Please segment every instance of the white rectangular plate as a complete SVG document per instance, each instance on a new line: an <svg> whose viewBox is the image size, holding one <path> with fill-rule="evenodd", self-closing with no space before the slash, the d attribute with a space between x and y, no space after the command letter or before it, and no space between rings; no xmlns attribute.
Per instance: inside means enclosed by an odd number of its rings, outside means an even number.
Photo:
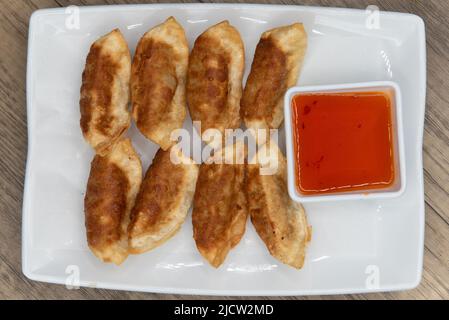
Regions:
<svg viewBox="0 0 449 320"><path fill-rule="evenodd" d="M420 282L423 256L424 209L422 164L422 141L425 103L426 62L424 24L420 18L412 15L395 13L372 13L358 10L292 6L200 4L177 4L173 5L139 5L96 7L83 7L78 10L52 9L33 13L30 24L27 85L28 133L29 145L23 211L23 272L29 279L63 284L79 277L82 286L155 292L218 295L293 295L350 293L409 289ZM404 132L408 182L404 195L397 199L305 204L313 233L304 268L299 271L283 265L270 256L249 222L245 236L220 269L212 269L198 253L193 240L190 215L180 232L164 246L146 254L131 257L120 267L101 263L90 252L87 246L84 224L83 199L93 153L82 137L79 126L79 89L86 56L92 42L102 35L117 27L123 32L132 51L143 33L172 15L184 26L191 46L198 35L211 25L227 19L239 30L245 43L247 77L256 45L262 32L271 28L299 21L304 23L309 36L309 48L298 85L312 85L389 80L397 82L403 91ZM128 133L142 158L146 170L158 147L144 139L134 127ZM191 128L189 117L185 125ZM76 17L79 12L79 29Z"/></svg>

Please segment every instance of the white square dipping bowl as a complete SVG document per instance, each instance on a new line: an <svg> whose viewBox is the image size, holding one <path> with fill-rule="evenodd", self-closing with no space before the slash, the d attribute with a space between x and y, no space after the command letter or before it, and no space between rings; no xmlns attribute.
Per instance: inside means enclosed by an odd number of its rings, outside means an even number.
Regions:
<svg viewBox="0 0 449 320"><path fill-rule="evenodd" d="M327 85L295 87L290 88L285 95L284 106L286 137L287 163L288 173L288 189L290 197L297 202L313 202L326 201L349 200L366 199L389 198L398 197L404 192L406 184L404 144L403 139L402 106L402 102L400 88L395 82L389 81L376 81L374 82L354 83L331 85ZM391 102L394 158L395 166L395 179L393 185L387 188L381 189L371 189L337 192L328 194L310 195L306 195L299 192L296 186L296 182L297 176L296 171L296 167L292 111L292 101L295 96L302 93L324 93L365 92L371 91L390 92Z"/></svg>

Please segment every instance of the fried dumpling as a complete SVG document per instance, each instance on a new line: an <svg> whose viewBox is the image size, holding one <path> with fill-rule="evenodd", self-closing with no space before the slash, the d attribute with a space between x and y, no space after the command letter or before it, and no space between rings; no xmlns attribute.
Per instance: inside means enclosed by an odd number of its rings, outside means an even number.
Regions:
<svg viewBox="0 0 449 320"><path fill-rule="evenodd" d="M275 129L279 128L283 120L283 101L284 95L288 89L296 84L306 51L307 45L307 36L303 24L296 23L291 25L282 27L267 31L263 33L256 49L250 73L248 77L241 102L241 115L247 128L255 129Z"/></svg>
<svg viewBox="0 0 449 320"><path fill-rule="evenodd" d="M244 70L244 46L239 33L227 20L209 28L196 39L190 58L187 80L187 99L192 120L201 122L201 134L208 129L218 129L223 135L225 129L232 129L240 127L241 122L239 113L242 90L242 78Z"/></svg>
<svg viewBox="0 0 449 320"><path fill-rule="evenodd" d="M245 165L241 155L242 149L236 148L234 144L225 148L235 148L235 154L229 153L232 156L242 159L241 161L231 165L227 159L219 163L210 159L201 165L195 193L192 217L193 229L194 238L198 249L201 254L213 267L218 268L224 261L230 250L238 244L243 236L245 231L248 215L246 199L244 190L245 180ZM222 156L224 160L229 155L222 154L223 150L218 152L212 157L216 158Z"/></svg>
<svg viewBox="0 0 449 320"><path fill-rule="evenodd" d="M274 141L269 142L260 149L254 159L250 160L248 165L246 189L247 193L249 212L252 222L258 234L266 245L271 255L283 263L298 269L302 268L305 258L306 246L311 236L311 229L308 225L304 207L290 199L287 188L287 179L286 160Z"/></svg>
<svg viewBox="0 0 449 320"><path fill-rule="evenodd" d="M130 253L137 254L145 252L155 248L161 245L177 233L184 222L192 203L199 169L197 165L189 158L183 155L177 148L177 146L174 146L167 151L159 150L147 172L138 195L136 202L131 215L131 222L129 226L129 241Z"/></svg>
<svg viewBox="0 0 449 320"><path fill-rule="evenodd" d="M185 86L189 52L188 44L183 27L171 16L166 21L147 32L139 41L132 65L131 85L132 115L137 127L144 136L159 145L162 149L166 150L176 143L170 139L172 131L181 128L186 115L186 107Z"/></svg>
<svg viewBox="0 0 449 320"><path fill-rule="evenodd" d="M128 110L129 96L129 86L131 67L131 60L128 46L120 31L116 29L93 43L88 54L85 67L82 78L82 83L80 95L80 108L81 116L80 125L85 139L95 150L97 154L105 155L116 141L118 141L128 128L130 124L130 114Z"/></svg>
<svg viewBox="0 0 449 320"><path fill-rule="evenodd" d="M130 214L142 180L142 169L140 160L128 138L116 143L110 152L105 156L96 155L91 164L91 169L84 202L85 212L85 222L87 233L88 244L93 253L104 262L110 262L120 265L128 255L128 241L127 230L130 218Z"/></svg>

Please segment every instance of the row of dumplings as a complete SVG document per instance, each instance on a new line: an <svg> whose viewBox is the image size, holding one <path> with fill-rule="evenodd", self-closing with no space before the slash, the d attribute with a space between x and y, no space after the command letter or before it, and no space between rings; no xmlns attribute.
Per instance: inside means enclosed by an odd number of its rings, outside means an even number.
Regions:
<svg viewBox="0 0 449 320"><path fill-rule="evenodd" d="M96 152L91 168L85 198L85 220L88 244L92 252L102 261L120 264L131 254L143 253L160 245L173 236L181 227L193 202L193 233L199 252L215 267L221 266L231 248L239 243L245 231L246 222L249 214L258 233L274 257L287 264L299 268L303 265L306 245L311 235L303 208L289 199L286 188L285 158L274 143L269 145L281 156L277 174L270 176L260 176L258 165L234 164L197 164L176 149L170 136L173 131L182 127L188 105L192 120L201 122L201 132L211 128L221 130L239 128L242 118L247 128L278 128L283 121L282 100L285 91L296 83L305 53L308 38L301 23L266 31L260 39L245 89L241 89L244 69L244 46L238 31L226 21L211 27L198 37L190 55L184 29L171 17L163 23L150 30L140 39L132 63L128 45L118 29L99 39L91 46L84 70L80 97L81 127L84 137ZM131 117L144 137L158 144L160 148L143 178L141 162L129 139L122 138L130 125ZM173 153L181 161L172 161ZM133 111L128 111L129 100Z"/></svg>

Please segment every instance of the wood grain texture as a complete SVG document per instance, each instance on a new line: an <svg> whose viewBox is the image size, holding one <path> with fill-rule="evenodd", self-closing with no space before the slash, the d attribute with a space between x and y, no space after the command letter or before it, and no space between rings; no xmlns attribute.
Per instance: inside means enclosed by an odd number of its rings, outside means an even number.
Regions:
<svg viewBox="0 0 449 320"><path fill-rule="evenodd" d="M29 17L34 10L43 8L76 5L139 3L147 1L133 0L81 0L77 1L57 0L0 0L0 69L0 226L0 299L176 299L185 298L202 299L206 297L152 294L90 289L68 290L63 286L28 281L21 273L21 215L23 186L27 148L26 104L25 93L27 38ZM428 68L427 105L424 139L424 167L426 210L425 250L423 278L419 287L413 290L403 292L317 297L290 297L282 299L449 299L449 110L449 22L445 14L449 11L449 0L308 0L302 1L284 0L277 3L361 8L365 8L369 5L377 5L383 10L414 13L422 17L426 23L427 38ZM259 3L276 3L275 1L259 1Z"/></svg>

